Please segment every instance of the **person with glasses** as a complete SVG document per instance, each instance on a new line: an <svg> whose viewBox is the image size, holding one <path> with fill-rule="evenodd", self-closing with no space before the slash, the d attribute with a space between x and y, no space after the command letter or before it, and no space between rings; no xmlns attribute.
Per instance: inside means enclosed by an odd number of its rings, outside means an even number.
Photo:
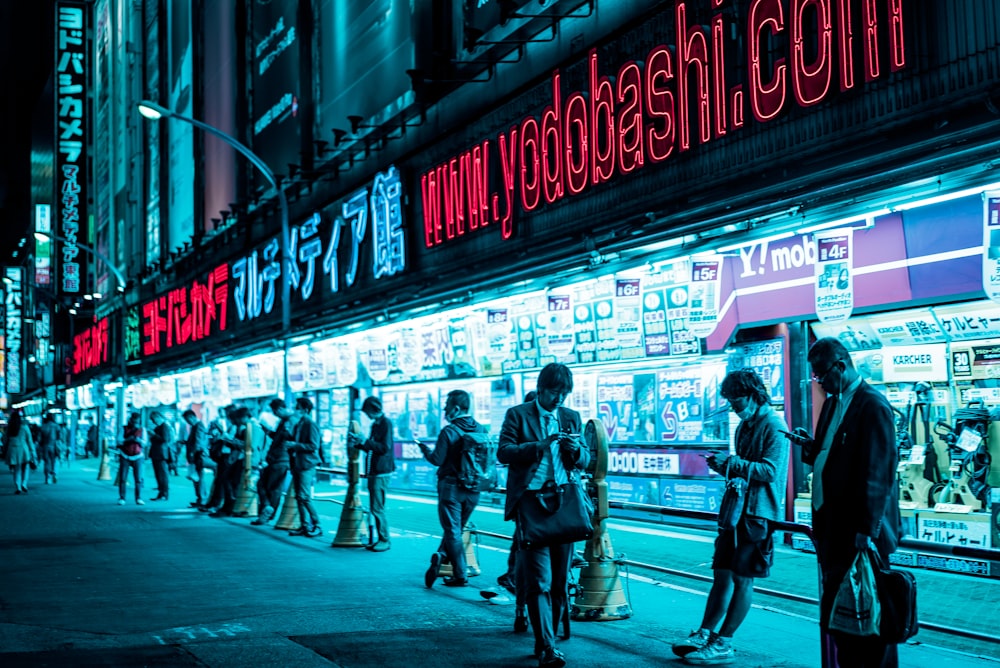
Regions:
<svg viewBox="0 0 1000 668"><path fill-rule="evenodd" d="M770 407L770 396L760 376L751 368L730 371L722 381L720 392L740 419L734 435L735 455L714 451L705 458L709 468L723 475L747 480L744 509L735 529L719 529L712 560L713 580L700 628L672 646L672 651L687 663L695 665L721 665L736 661L731 639L750 611L755 578L768 578L773 561L773 521L783 521L789 446L786 422Z"/></svg>
<svg viewBox="0 0 1000 668"><path fill-rule="evenodd" d="M519 503L529 490L540 490L548 479L563 485L575 470L584 470L590 459L589 451L581 446L582 421L579 413L561 405L573 389L572 371L565 365L551 362L538 373L536 400L509 408L505 415L499 438L498 461L509 465L504 520L517 520ZM535 639L534 652L541 668L558 668L566 664L566 658L555 646L555 630L568 613L568 580L574 548L573 542L531 549L523 547L517 551L518 589L523 583L529 616Z"/></svg>
<svg viewBox="0 0 1000 668"><path fill-rule="evenodd" d="M822 574L821 624L826 630L834 599L841 583L859 551L877 548L885 564L897 547L901 529L896 474L898 455L893 412L886 398L860 377L845 346L836 338L826 337L815 342L807 354L813 380L826 394L813 438L801 428L797 429L792 442L802 446L802 462L812 467L812 523L816 550ZM861 637L831 631L837 650L837 665L864 668L872 667L891 668L898 666L897 646L885 643L879 636Z"/></svg>

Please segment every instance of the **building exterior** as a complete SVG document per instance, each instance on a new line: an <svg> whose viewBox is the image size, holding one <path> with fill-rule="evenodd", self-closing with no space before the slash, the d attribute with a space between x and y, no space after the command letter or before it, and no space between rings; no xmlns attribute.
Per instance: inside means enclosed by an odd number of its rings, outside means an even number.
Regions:
<svg viewBox="0 0 1000 668"><path fill-rule="evenodd" d="M820 398L810 386L805 356L811 336L840 336L863 372L900 410L902 503L914 536L1000 547L990 532L990 487L1000 483L996 467L977 483L972 455L1000 454L995 426L952 446L934 424L956 426L956 412L979 400L988 410L1000 403L995 381L1000 323L997 130L1000 101L1000 9L990 0L933 3L904 0L437 1L229 0L214 1L57 3L57 76L69 86L54 88L57 158L51 200L56 235L70 239L50 252L56 285L106 294L86 327L75 326L65 392L68 409L114 423L125 409L198 409L204 416L233 401L258 405L286 388L314 394L334 464L342 463L352 390L379 395L397 424L398 485L431 489L433 477L411 440L436 436L443 396L456 386L473 392L477 419L496 428L548 361L566 361L575 371L574 407L603 422L612 440L612 499L713 511L722 486L697 453L730 442L731 419L717 387L728 368L751 365L761 373L790 425L811 428ZM142 98L208 124L247 146L278 176L289 209L285 226L277 190L230 145L180 119L147 122L134 110ZM796 460L788 493L789 518L806 519L808 476ZM88 240L126 276L124 293L96 255L66 251ZM902 560L990 575L991 564L958 560L947 566L913 553ZM83 137L67 137L76 107L89 116ZM79 142L83 162L74 170L72 148ZM85 36L76 57L74 29ZM78 185L80 197L58 198Z"/></svg>

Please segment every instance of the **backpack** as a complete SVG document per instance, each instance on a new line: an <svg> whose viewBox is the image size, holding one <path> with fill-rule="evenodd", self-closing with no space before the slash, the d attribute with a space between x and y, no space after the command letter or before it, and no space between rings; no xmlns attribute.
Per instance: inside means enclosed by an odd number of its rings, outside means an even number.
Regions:
<svg viewBox="0 0 1000 668"><path fill-rule="evenodd" d="M495 487L497 483L496 461L497 451L497 445L492 439L489 433L481 431L466 432L459 429L460 436L458 444L460 452L456 474L458 485L468 491L477 492L489 491Z"/></svg>

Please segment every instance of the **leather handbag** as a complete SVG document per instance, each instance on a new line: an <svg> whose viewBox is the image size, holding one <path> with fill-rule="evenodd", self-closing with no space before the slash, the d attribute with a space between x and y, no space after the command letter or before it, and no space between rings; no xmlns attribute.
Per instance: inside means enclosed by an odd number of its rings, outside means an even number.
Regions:
<svg viewBox="0 0 1000 668"><path fill-rule="evenodd" d="M730 530L735 530L744 511L748 481L743 478L730 476L730 460L727 459L726 470L726 481L723 496L720 503L718 518L719 529Z"/></svg>
<svg viewBox="0 0 1000 668"><path fill-rule="evenodd" d="M520 546L527 549L533 549L571 543L589 539L593 534L592 514L593 507L581 484L575 481L560 485L550 480L545 482L540 490L526 490L518 504L518 537Z"/></svg>
<svg viewBox="0 0 1000 668"><path fill-rule="evenodd" d="M869 550L874 570L876 586L881 607L880 636L886 642L892 644L902 643L917 634L919 627L917 613L917 588L915 575L907 571L894 570L885 564L876 550Z"/></svg>

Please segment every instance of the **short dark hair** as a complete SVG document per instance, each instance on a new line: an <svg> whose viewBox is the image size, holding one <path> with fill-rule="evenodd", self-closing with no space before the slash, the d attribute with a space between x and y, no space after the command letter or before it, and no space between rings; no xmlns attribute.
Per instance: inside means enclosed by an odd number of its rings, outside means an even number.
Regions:
<svg viewBox="0 0 1000 668"><path fill-rule="evenodd" d="M365 399L362 404L361 409L364 412L373 412L378 413L382 412L382 402L377 397L371 396Z"/></svg>
<svg viewBox="0 0 1000 668"><path fill-rule="evenodd" d="M847 349L839 339L834 337L824 337L817 340L810 348L807 357L808 362L811 364L822 361L828 364L832 364L838 361L843 361L848 369L853 367L853 362Z"/></svg>
<svg viewBox="0 0 1000 668"><path fill-rule="evenodd" d="M193 418L197 419L197 415L196 414L193 410L189 409L187 409L182 413L182 417L185 418L193 417Z"/></svg>
<svg viewBox="0 0 1000 668"><path fill-rule="evenodd" d="M306 412L311 412L313 409L313 402L309 398L305 397L299 397L296 401L296 407L298 410L302 410Z"/></svg>
<svg viewBox="0 0 1000 668"><path fill-rule="evenodd" d="M549 390L570 393L573 389L573 379L571 370L565 364L557 363L548 363L541 371L538 376L537 385L539 390L545 389Z"/></svg>
<svg viewBox="0 0 1000 668"><path fill-rule="evenodd" d="M165 419L163 415L160 411L152 411L149 416L150 420L157 419L155 418Z"/></svg>
<svg viewBox="0 0 1000 668"><path fill-rule="evenodd" d="M284 400L279 398L275 398L270 401L269 405L272 410L276 412L280 409L286 408L286 404Z"/></svg>
<svg viewBox="0 0 1000 668"><path fill-rule="evenodd" d="M471 404L471 397L469 393L463 390L456 389L449 392L446 401L446 405L452 405L466 413L470 410Z"/></svg>
<svg viewBox="0 0 1000 668"><path fill-rule="evenodd" d="M720 394L728 400L739 397L751 397L757 405L764 405L770 403L770 396L762 380L755 370L751 368L745 368L737 370L730 371L723 380L720 387Z"/></svg>
<svg viewBox="0 0 1000 668"><path fill-rule="evenodd" d="M241 406L233 410L231 414L232 419L243 419L251 417L251 412L249 408L245 406Z"/></svg>
<svg viewBox="0 0 1000 668"><path fill-rule="evenodd" d="M537 396L537 392L535 390L531 390L525 394L524 398L523 403L529 403L535 401Z"/></svg>

